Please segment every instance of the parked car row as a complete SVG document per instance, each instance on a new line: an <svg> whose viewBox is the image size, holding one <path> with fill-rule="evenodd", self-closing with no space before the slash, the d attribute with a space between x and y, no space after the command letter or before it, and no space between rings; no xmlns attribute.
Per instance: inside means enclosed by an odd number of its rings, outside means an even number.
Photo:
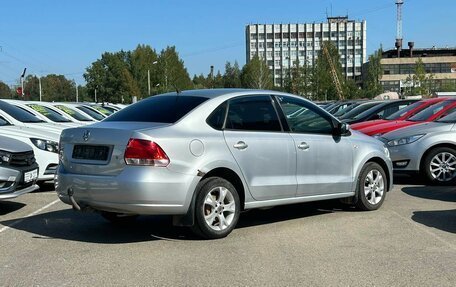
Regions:
<svg viewBox="0 0 456 287"><path fill-rule="evenodd" d="M421 174L431 183L440 185L453 184L456 180L456 98L432 98L419 101L402 100L382 101L358 101L336 102L325 107L328 111L333 112L345 122L350 123L352 129L383 141L389 148L395 173ZM337 107L344 107L342 110ZM391 113L395 108L396 112Z"/></svg>
<svg viewBox="0 0 456 287"><path fill-rule="evenodd" d="M0 157L0 167L0 199L11 198L20 194L31 191L35 188L35 182L40 183L53 180L58 164L58 154L59 138L62 131L67 128L82 126L93 123L108 116L122 108L115 105L100 105L89 103L55 103L13 100L0 100ZM25 158L23 162L19 162L15 159L21 156L22 153ZM11 148L15 146L12 142L18 142L17 149ZM18 171L23 171L23 174L11 175ZM29 174L29 169L33 171L31 180ZM109 106L110 110L104 108ZM26 147L30 148L26 152ZM12 169L16 171L6 171Z"/></svg>

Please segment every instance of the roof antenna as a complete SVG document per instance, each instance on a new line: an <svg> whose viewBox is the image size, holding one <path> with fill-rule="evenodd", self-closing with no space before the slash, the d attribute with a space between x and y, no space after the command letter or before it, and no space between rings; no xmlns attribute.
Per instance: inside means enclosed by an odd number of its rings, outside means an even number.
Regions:
<svg viewBox="0 0 456 287"><path fill-rule="evenodd" d="M181 92L175 83L172 84L177 94L180 94Z"/></svg>

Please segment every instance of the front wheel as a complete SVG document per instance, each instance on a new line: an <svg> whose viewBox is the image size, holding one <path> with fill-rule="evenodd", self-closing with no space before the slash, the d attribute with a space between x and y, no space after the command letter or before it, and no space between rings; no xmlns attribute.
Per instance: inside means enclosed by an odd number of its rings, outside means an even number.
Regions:
<svg viewBox="0 0 456 287"><path fill-rule="evenodd" d="M455 182L456 178L456 152L454 149L445 147L439 147L430 151L426 156L423 163L422 168L423 173L431 184L440 185L446 185Z"/></svg>
<svg viewBox="0 0 456 287"><path fill-rule="evenodd" d="M226 237L233 230L237 223L239 218L241 206L239 196L237 191L231 183L224 179L215 177L204 180L197 191L197 196L195 204L195 225L193 228L194 232L203 237L209 239L216 239Z"/></svg>
<svg viewBox="0 0 456 287"><path fill-rule="evenodd" d="M379 208L383 203L385 199L387 190L387 178L385 172L382 167L378 164L374 162L369 162L364 166L362 170L358 181L357 192L358 199L356 205L360 210L369 211L375 210Z"/></svg>

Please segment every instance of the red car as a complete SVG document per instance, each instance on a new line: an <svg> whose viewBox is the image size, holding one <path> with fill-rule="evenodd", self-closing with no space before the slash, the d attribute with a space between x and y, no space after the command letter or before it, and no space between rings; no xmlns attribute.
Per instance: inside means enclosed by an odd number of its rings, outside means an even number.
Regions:
<svg viewBox="0 0 456 287"><path fill-rule="evenodd" d="M431 98L433 99L428 99L417 102L410 105L396 112L385 119L372 120L364 122L357 123L349 126L354 130L360 130L369 127L381 124L388 123L392 121L402 121L408 119L428 107L435 104L443 101L448 98Z"/></svg>
<svg viewBox="0 0 456 287"><path fill-rule="evenodd" d="M402 128L413 125L425 122L429 122L437 120L451 113L456 111L456 99L445 99L445 100L428 107L415 115L411 117L407 120L395 121L389 121L385 123L366 127L358 130L363 133L372 136L376 136Z"/></svg>

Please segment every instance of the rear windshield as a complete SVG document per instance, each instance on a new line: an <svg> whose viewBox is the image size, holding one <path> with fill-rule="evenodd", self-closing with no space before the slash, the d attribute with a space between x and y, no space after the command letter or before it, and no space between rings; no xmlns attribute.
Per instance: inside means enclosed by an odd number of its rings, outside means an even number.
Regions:
<svg viewBox="0 0 456 287"><path fill-rule="evenodd" d="M56 108L67 114L73 118L79 121L86 121L88 122L93 121L93 120L84 115L77 111L73 109L63 105L55 105Z"/></svg>
<svg viewBox="0 0 456 287"><path fill-rule="evenodd" d="M61 123L66 122L71 122L70 120L64 117L60 114L53 110L47 107L41 105L35 104L27 104L27 106L28 106L37 112L41 114L53 122L57 122Z"/></svg>
<svg viewBox="0 0 456 287"><path fill-rule="evenodd" d="M418 102L411 104L404 108L403 108L392 114L388 117L385 119L390 120L396 120L404 116L411 111L420 106L424 104L423 102Z"/></svg>
<svg viewBox="0 0 456 287"><path fill-rule="evenodd" d="M34 115L15 106L2 101L0 101L0 109L2 110L18 121L25 123L36 123L45 122Z"/></svg>
<svg viewBox="0 0 456 287"><path fill-rule="evenodd" d="M207 100L208 98L193 96L161 95L163 96L152 96L128 107L121 110L104 120L107 121L124 121L145 122L174 123L180 119L196 107Z"/></svg>
<svg viewBox="0 0 456 287"><path fill-rule="evenodd" d="M444 101L437 104L435 104L427 108L413 116L414 117L409 118L410 121L425 121L434 115L439 112L443 109L448 105L454 101Z"/></svg>

